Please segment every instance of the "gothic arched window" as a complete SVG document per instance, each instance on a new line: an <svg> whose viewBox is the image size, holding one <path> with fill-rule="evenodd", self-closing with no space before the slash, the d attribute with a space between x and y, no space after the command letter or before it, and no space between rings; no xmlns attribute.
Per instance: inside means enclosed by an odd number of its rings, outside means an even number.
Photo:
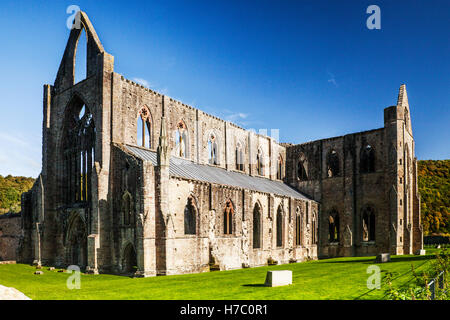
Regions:
<svg viewBox="0 0 450 320"><path fill-rule="evenodd" d="M277 167L277 179L282 180L283 178L283 160L281 155L278 156Z"/></svg>
<svg viewBox="0 0 450 320"><path fill-rule="evenodd" d="M218 159L218 145L216 136L213 134L212 133L209 137L208 142L208 163L210 164L217 165L219 164Z"/></svg>
<svg viewBox="0 0 450 320"><path fill-rule="evenodd" d="M151 116L147 107L145 106L140 109L139 114L137 129L137 133L138 145L139 143L142 147L151 148L152 148L152 134L151 136L152 130Z"/></svg>
<svg viewBox="0 0 450 320"><path fill-rule="evenodd" d="M63 141L62 148L63 153L65 178L64 191L64 197L67 204L78 202L87 202L89 205L91 198L91 182L92 170L95 159L95 152L96 130L92 114L89 109L79 97L75 96L72 101L65 116Z"/></svg>
<svg viewBox="0 0 450 320"><path fill-rule="evenodd" d="M277 210L276 221L276 243L277 247L282 247L283 245L283 210L281 206L280 204Z"/></svg>
<svg viewBox="0 0 450 320"><path fill-rule="evenodd" d="M187 200L187 203L184 210L184 233L187 234L196 234L196 222L197 210L195 205L194 198L190 196Z"/></svg>
<svg viewBox="0 0 450 320"><path fill-rule="evenodd" d="M131 195L127 190L122 197L122 205L123 223L124 225L129 226L129 225L133 226L135 222L134 217L132 205L132 199Z"/></svg>
<svg viewBox="0 0 450 320"><path fill-rule="evenodd" d="M254 207L253 214L253 248L261 248L261 233L262 229L261 222L261 208L259 204L260 203L256 203Z"/></svg>
<svg viewBox="0 0 450 320"><path fill-rule="evenodd" d="M177 125L177 129L175 133L175 141L176 145L175 147L176 151L176 155L180 157L188 157L188 133L186 125L183 121L179 121Z"/></svg>
<svg viewBox="0 0 450 320"><path fill-rule="evenodd" d="M363 239L361 239L365 242L370 241L375 241L375 215L374 211L372 207L368 206L363 210L362 217L362 231Z"/></svg>
<svg viewBox="0 0 450 320"><path fill-rule="evenodd" d="M243 148L241 144L239 142L236 147L235 157L236 161L236 170L240 171L244 171L244 157Z"/></svg>
<svg viewBox="0 0 450 320"><path fill-rule="evenodd" d="M301 238L302 234L301 229L302 231L302 226L301 213L299 208L297 206L296 213L296 236L295 240L296 242L296 246L301 246Z"/></svg>
<svg viewBox="0 0 450 320"><path fill-rule="evenodd" d="M258 175L263 176L264 176L264 157L263 153L261 149L258 150L256 161L257 159L257 171Z"/></svg>
<svg viewBox="0 0 450 320"><path fill-rule="evenodd" d="M303 181L304 181L308 180L307 171L307 161L304 155L302 153L299 158L299 160L297 164L297 176L298 180Z"/></svg>
<svg viewBox="0 0 450 320"><path fill-rule="evenodd" d="M335 242L339 242L340 236L339 213L335 210L333 210L329 215L329 226L328 241L331 243Z"/></svg>
<svg viewBox="0 0 450 320"><path fill-rule="evenodd" d="M327 159L327 177L334 177L339 175L339 158L337 153L335 150L331 150L328 154Z"/></svg>
<svg viewBox="0 0 450 320"><path fill-rule="evenodd" d="M233 204L231 200L227 200L226 203L224 213L224 234L233 234L233 223L234 209Z"/></svg>
<svg viewBox="0 0 450 320"><path fill-rule="evenodd" d="M373 148L369 145L367 145L362 149L361 153L360 166L360 172L363 173L370 173L375 172L375 152Z"/></svg>

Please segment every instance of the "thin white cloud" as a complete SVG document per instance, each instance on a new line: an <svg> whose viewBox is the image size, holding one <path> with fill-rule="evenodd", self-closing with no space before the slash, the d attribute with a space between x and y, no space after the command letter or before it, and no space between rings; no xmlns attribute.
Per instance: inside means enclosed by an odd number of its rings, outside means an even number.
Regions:
<svg viewBox="0 0 450 320"><path fill-rule="evenodd" d="M338 85L335 77L333 73L329 72L328 71L329 79L327 80L330 84L331 83L336 87L338 87Z"/></svg>
<svg viewBox="0 0 450 320"><path fill-rule="evenodd" d="M151 83L146 80L142 78L139 78L135 77L137 78L132 78L132 82L133 81L144 86L145 87L149 88L151 87Z"/></svg>
<svg viewBox="0 0 450 320"><path fill-rule="evenodd" d="M225 119L232 122L237 121L239 121L248 118L248 114L242 113L231 113L233 114L226 115Z"/></svg>

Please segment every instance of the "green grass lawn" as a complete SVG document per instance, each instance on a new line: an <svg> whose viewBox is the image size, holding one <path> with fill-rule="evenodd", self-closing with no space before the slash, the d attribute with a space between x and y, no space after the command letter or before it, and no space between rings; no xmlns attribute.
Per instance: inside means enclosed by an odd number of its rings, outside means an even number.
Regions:
<svg viewBox="0 0 450 320"><path fill-rule="evenodd" d="M257 299L383 299L384 293L383 287L379 290L369 290L366 284L368 276L367 267L374 264L374 257L354 257L350 258L338 258L283 265L196 274L142 278L134 278L112 275L81 275L81 289L69 290L65 284L70 274L50 271L46 267L42 267L43 275L34 275L35 267L23 264L11 265L0 265L0 284L9 287L14 287L33 299L170 299L242 299L246 300ZM382 275L387 271L395 272L394 286L400 287L412 279L411 270L411 265L420 270L427 268L434 255L434 250L428 250L426 256L392 256L391 262L380 264ZM267 270L293 270L293 285L289 286L272 288L263 286Z"/></svg>

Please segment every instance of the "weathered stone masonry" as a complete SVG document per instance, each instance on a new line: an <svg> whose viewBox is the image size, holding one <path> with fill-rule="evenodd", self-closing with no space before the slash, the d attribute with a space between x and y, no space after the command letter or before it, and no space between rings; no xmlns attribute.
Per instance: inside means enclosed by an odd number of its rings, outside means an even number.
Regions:
<svg viewBox="0 0 450 320"><path fill-rule="evenodd" d="M133 273L138 276L163 275L231 269L264 265L271 261L285 263L327 256L369 255L381 252L410 253L422 248L422 239L415 170L414 145L410 120L405 124L405 112L409 112L405 87L401 87L397 106L385 109L385 128L297 145L281 144L269 137L253 133L139 85L114 72L114 58L104 50L86 14L81 12L78 16L87 36L87 78L74 84L75 49L82 29L72 29L54 85L44 85L43 154L42 171L34 187L22 197L23 235L19 252L19 260L41 264L62 265L77 264L92 272Z"/></svg>

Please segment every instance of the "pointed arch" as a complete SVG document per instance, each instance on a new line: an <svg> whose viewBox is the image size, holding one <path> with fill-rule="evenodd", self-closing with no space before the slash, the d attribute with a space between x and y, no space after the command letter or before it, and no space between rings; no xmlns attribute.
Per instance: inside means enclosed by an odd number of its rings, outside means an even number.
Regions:
<svg viewBox="0 0 450 320"><path fill-rule="evenodd" d="M278 155L277 164L277 178L278 180L282 180L284 176L284 164L283 159L281 154Z"/></svg>
<svg viewBox="0 0 450 320"><path fill-rule="evenodd" d="M233 227L234 213L235 211L233 203L230 199L228 199L225 204L224 215L223 222L224 220L224 234L229 235L233 234Z"/></svg>
<svg viewBox="0 0 450 320"><path fill-rule="evenodd" d="M302 153L301 152L297 163L297 169L296 171L297 175L297 179L300 181L304 181L308 180L308 173L307 175L308 169L308 162L306 156Z"/></svg>
<svg viewBox="0 0 450 320"><path fill-rule="evenodd" d="M71 29L68 41L60 64L55 82L55 91L60 92L74 85L75 77L75 64L76 52L79 39L82 32L84 30L86 34L87 43L86 45L87 49L86 58L86 78L94 75L97 69L97 58L99 54L105 53L104 49L86 13L79 11L75 16L73 28Z"/></svg>
<svg viewBox="0 0 450 320"><path fill-rule="evenodd" d="M67 263L73 265L77 265L82 268L87 265L87 230L86 223L83 217L80 213L76 212L72 212L68 219L68 229L66 236L66 255Z"/></svg>
<svg viewBox="0 0 450 320"><path fill-rule="evenodd" d="M197 207L196 202L193 196L192 195L188 197L187 202L185 206L184 213L184 233L187 234L193 235L197 234L197 221L198 211Z"/></svg>
<svg viewBox="0 0 450 320"><path fill-rule="evenodd" d="M265 161L264 154L261 148L259 148L257 154L256 158L257 168L257 174L261 176L264 176L265 167L264 169Z"/></svg>
<svg viewBox="0 0 450 320"><path fill-rule="evenodd" d="M63 132L60 144L63 162L64 179L62 188L63 198L66 204L72 204L78 202L82 202L89 205L92 197L92 188L91 184L92 176L92 171L95 159L96 130L94 116L89 108L79 94L74 94L71 99L65 110L63 125Z"/></svg>
<svg viewBox="0 0 450 320"><path fill-rule="evenodd" d="M127 191L126 190L122 196L122 217L123 225L128 226L135 226L135 216L133 202L131 194Z"/></svg>
<svg viewBox="0 0 450 320"><path fill-rule="evenodd" d="M340 219L338 211L336 209L332 209L330 213L329 212L328 221L329 226L328 239L329 243L334 243L339 242L340 238Z"/></svg>
<svg viewBox="0 0 450 320"><path fill-rule="evenodd" d="M137 123L137 144L140 144L142 147L151 149L153 146L153 121L151 113L148 107L144 105L139 109Z"/></svg>
<svg viewBox="0 0 450 320"><path fill-rule="evenodd" d="M282 247L284 243L284 211L282 206L281 203L278 207L276 217L276 246L278 247Z"/></svg>
<svg viewBox="0 0 450 320"><path fill-rule="evenodd" d="M174 141L175 139L175 148L176 156L186 158L188 158L189 144L189 135L187 127L184 121L180 120L177 124L176 127Z"/></svg>
<svg viewBox="0 0 450 320"><path fill-rule="evenodd" d="M254 206L253 213L253 247L254 249L261 248L262 230L262 208L259 202L257 201Z"/></svg>
<svg viewBox="0 0 450 320"><path fill-rule="evenodd" d="M375 234L376 220L374 207L370 205L366 205L363 209L361 215L361 220L362 226L361 224L362 233L361 231L362 237L362 241L364 242L375 241Z"/></svg>
<svg viewBox="0 0 450 320"><path fill-rule="evenodd" d="M84 28L82 28L75 47L74 68L74 84L81 82L87 78L87 36Z"/></svg>
<svg viewBox="0 0 450 320"><path fill-rule="evenodd" d="M328 178L339 176L340 172L340 166L339 157L336 151L337 150L332 149L328 152L327 157L327 177L330 177Z"/></svg>
<svg viewBox="0 0 450 320"><path fill-rule="evenodd" d="M235 156L236 166L236 170L240 171L244 171L244 151L242 143L238 142L236 145Z"/></svg>
<svg viewBox="0 0 450 320"><path fill-rule="evenodd" d="M208 138L207 144L208 158L208 163L214 165L219 165L219 139L217 134L213 131L209 133Z"/></svg>
<svg viewBox="0 0 450 320"><path fill-rule="evenodd" d="M124 273L130 274L134 274L137 270L137 256L136 251L134 245L130 242L128 242L126 246L124 248L122 255L122 268Z"/></svg>
<svg viewBox="0 0 450 320"><path fill-rule="evenodd" d="M296 210L296 214L295 225L296 229L295 236L296 234L295 239L296 246L301 246L302 244L302 217L300 207L297 207Z"/></svg>
<svg viewBox="0 0 450 320"><path fill-rule="evenodd" d="M374 149L371 145L367 144L362 148L360 155L360 172L363 173L370 173L375 172L375 151Z"/></svg>

